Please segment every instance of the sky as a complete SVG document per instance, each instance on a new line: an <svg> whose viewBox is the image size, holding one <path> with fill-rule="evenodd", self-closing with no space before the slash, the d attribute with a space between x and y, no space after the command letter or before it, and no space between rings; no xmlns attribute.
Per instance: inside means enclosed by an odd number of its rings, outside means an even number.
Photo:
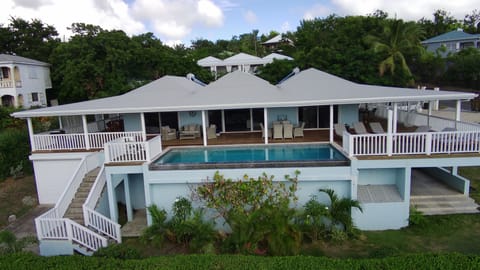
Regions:
<svg viewBox="0 0 480 270"><path fill-rule="evenodd" d="M56 28L62 38L68 39L71 33L67 28L73 23L80 22L96 25L108 30L117 29L123 30L129 35L134 35L151 32L163 42L170 45L180 43L189 44L193 40L202 38L214 41L221 39L231 40L232 36L250 32L254 29L258 29L260 34L268 34L272 29L278 32L295 31L301 21L318 17L323 18L334 13L341 16L352 15L368 15L378 9L388 12L390 16L408 20L417 20L423 17L433 19L432 15L435 10L442 9L448 11L457 19L463 19L466 14L470 14L475 9L480 9L478 0L331 0L323 0L319 1L307 0L1 0L0 19L0 24L7 25L11 17L21 18L26 20L37 19Z"/></svg>

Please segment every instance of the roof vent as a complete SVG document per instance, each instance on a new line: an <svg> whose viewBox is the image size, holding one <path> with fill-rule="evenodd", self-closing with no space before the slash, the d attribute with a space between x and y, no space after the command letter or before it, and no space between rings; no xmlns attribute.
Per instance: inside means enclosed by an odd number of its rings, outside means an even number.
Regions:
<svg viewBox="0 0 480 270"><path fill-rule="evenodd" d="M297 67L295 67L292 71L281 80L280 81L278 84L280 84L287 80L293 76L299 73L300 71L301 70Z"/></svg>

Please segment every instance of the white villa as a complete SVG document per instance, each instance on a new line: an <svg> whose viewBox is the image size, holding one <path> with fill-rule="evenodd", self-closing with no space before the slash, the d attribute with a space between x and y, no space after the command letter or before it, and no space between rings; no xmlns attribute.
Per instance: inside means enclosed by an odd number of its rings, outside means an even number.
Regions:
<svg viewBox="0 0 480 270"><path fill-rule="evenodd" d="M1 106L7 106L29 108L35 106L43 107L47 106L46 89L52 88L52 84L50 78L50 65L46 63L35 60L13 55L4 54L0 54L0 88Z"/></svg>
<svg viewBox="0 0 480 270"><path fill-rule="evenodd" d="M274 59L281 60L294 60L290 57L276 53L272 53L262 58L244 53L239 53L237 54L222 60L212 56L205 57L197 61L197 64L202 67L206 68L215 75L215 79L220 74L229 73L238 70L244 71L245 72L254 73L259 66L264 66L267 64L272 63Z"/></svg>
<svg viewBox="0 0 480 270"><path fill-rule="evenodd" d="M364 212L351 211L356 226L363 230L399 229L408 225L409 211L412 204L428 214L447 213L478 213L477 206L469 197L469 180L458 175L458 166L480 166L480 125L460 121L461 102L476 97L473 93L410 89L357 84L312 68L296 73L275 86L247 72L234 71L207 85L197 83L193 77L166 76L119 96L13 113L14 117L27 119L39 202L52 205L52 209L37 218L35 222L42 255L71 254L75 251L87 254L107 244L109 239L121 242L123 228L118 224L120 211L125 211L128 221L124 228L142 216L151 222L145 207L154 204L169 211L175 197L191 195L189 187L211 178L217 170L228 178L237 179L245 174L255 178L265 172L279 181L299 170L298 186L299 208L320 188L332 188L340 196L359 200ZM265 149L265 160L260 162L248 161L214 162L207 152L227 145L243 148ZM456 100L456 120L432 117L432 104L439 100ZM291 149L298 146L305 148L327 147L327 159L308 161L293 156ZM168 164L166 156L187 147L186 158L192 149L201 150L203 161ZM40 133L33 129L32 117L58 117L61 129ZM286 161L269 160L269 146L294 157ZM423 113L413 109L417 103L428 103L430 108ZM419 180L427 176L434 181L426 184ZM423 195L420 191L422 186L431 193ZM118 207L119 203L125 205L126 211Z"/></svg>

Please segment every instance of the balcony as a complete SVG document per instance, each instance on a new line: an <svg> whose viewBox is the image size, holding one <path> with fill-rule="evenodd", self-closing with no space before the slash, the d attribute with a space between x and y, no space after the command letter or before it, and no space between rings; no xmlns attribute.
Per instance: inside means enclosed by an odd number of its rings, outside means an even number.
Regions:
<svg viewBox="0 0 480 270"><path fill-rule="evenodd" d="M21 81L5 80L0 80L0 88L12 88L17 87L15 88L20 88L22 87L22 83Z"/></svg>

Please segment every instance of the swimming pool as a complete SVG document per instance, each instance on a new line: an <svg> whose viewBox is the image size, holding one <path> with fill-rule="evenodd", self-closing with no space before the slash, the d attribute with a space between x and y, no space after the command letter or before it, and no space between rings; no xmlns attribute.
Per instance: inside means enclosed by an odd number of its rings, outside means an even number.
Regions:
<svg viewBox="0 0 480 270"><path fill-rule="evenodd" d="M150 165L150 169L155 170L188 169L252 168L285 167L342 166L349 165L349 160L338 150L328 144L277 144L275 145L223 146L211 147L192 147L172 148L160 157Z"/></svg>

